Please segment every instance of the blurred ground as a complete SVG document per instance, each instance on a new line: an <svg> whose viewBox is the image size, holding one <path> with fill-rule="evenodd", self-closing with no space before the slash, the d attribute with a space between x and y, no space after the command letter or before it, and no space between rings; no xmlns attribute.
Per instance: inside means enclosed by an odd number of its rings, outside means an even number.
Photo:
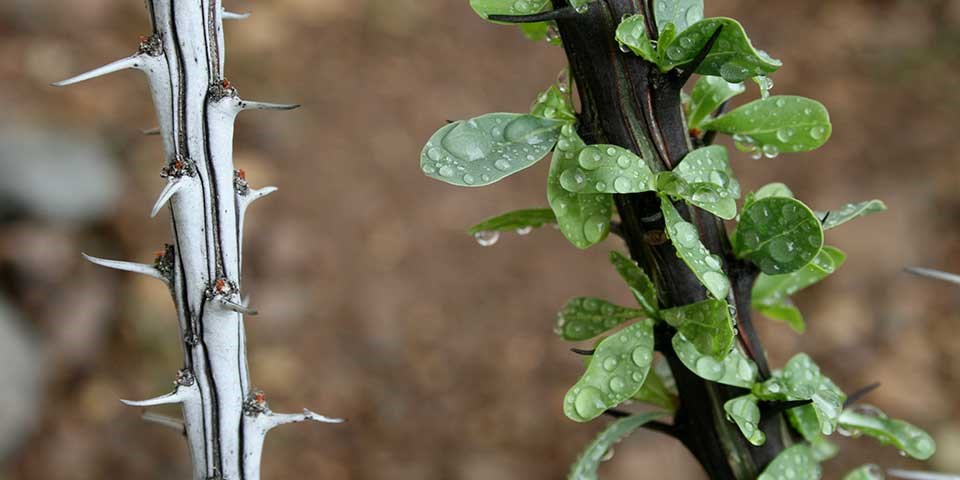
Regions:
<svg viewBox="0 0 960 480"><path fill-rule="evenodd" d="M490 188L466 191L424 179L418 169L419 147L445 121L495 111L523 111L564 65L560 49L526 41L515 30L477 20L465 0L235 0L228 7L254 16L228 25L228 76L247 99L303 102L295 113L246 113L238 123L237 160L255 186L275 184L282 190L251 211L246 284L262 315L248 321L253 378L278 411L307 407L351 420L343 426L291 426L271 434L265 455L264 478L385 479L558 479L603 423L575 424L561 415L560 398L579 373L579 362L551 332L555 310L571 295L596 295L627 302L628 295L604 260L616 240L582 253L548 228L525 237L506 234L494 248L481 248L463 231L476 220L511 209L544 205L545 163ZM121 406L117 398L138 398L166 391L179 365L173 310L160 283L85 265L78 252L147 262L168 238L168 223L145 215L160 188L160 140L138 134L155 123L145 84L137 73L123 73L60 91L46 84L131 53L148 26L140 0L7 0L0 4L0 135L0 177L36 182L0 204L0 313L4 319L4 442L0 443L0 479L187 478L188 465L183 441L174 433L139 421L139 412ZM879 196L891 211L831 231L827 239L851 255L837 276L797 298L809 321L809 333L799 337L780 324L759 320L773 364L781 364L797 349L809 352L836 382L849 391L876 380L884 384L869 400L934 432L941 450L928 467L960 472L960 296L955 288L900 273L905 264L960 271L960 164L956 156L960 63L960 1L941 0L797 2L785 0L720 0L708 2L707 14L739 17L757 45L785 61L773 91L817 97L831 109L835 134L820 152L754 162L741 154L733 163L746 189L782 179L808 204L821 209ZM654 433L640 433L618 447L616 457L603 466L604 479L702 478L697 466L681 447ZM867 440L840 439L847 454L827 465L828 480L860 463L919 466ZM21 169L40 161L12 156L32 134L51 147L44 162L62 160L40 176L20 177ZM74 163L74 156L102 150L96 164ZM67 202L43 203L55 193Z"/></svg>

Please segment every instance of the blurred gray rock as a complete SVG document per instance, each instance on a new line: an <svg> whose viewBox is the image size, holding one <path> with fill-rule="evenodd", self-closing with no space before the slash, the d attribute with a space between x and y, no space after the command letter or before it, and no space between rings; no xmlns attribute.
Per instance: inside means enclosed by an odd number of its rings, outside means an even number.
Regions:
<svg viewBox="0 0 960 480"><path fill-rule="evenodd" d="M7 215L23 213L54 222L80 223L98 218L109 212L121 192L122 177L111 155L97 137L31 128L20 127L0 132L0 213Z"/></svg>
<svg viewBox="0 0 960 480"><path fill-rule="evenodd" d="M3 383L3 393L0 397L0 460L6 457L23 442L27 439L28 434L39 424L42 402L42 393L44 384L45 360L44 350L37 336L29 330L19 313L0 296L0 351L3 355L3 361L0 361L0 377Z"/></svg>

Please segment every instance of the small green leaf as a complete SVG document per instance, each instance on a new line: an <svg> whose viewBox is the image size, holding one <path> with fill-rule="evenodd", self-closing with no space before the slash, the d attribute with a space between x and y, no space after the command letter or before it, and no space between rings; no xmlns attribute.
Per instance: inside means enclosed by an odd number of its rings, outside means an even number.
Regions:
<svg viewBox="0 0 960 480"><path fill-rule="evenodd" d="M703 124L702 129L733 135L738 142L748 144L771 157L779 153L809 151L820 147L830 138L832 128L827 110L821 103L807 98L796 96L771 96L765 99L755 100Z"/></svg>
<svg viewBox="0 0 960 480"><path fill-rule="evenodd" d="M750 203L744 207L734 237L734 243L737 255L753 262L766 274L777 275L793 272L803 267L817 256L823 244L823 232L819 220L807 206L795 199L783 197L767 197Z"/></svg>
<svg viewBox="0 0 960 480"><path fill-rule="evenodd" d="M458 186L481 186L490 184L531 166L546 156L556 143L562 122L527 115L508 113L491 113L465 121L457 121L443 127L432 136L421 153L421 167L426 176Z"/></svg>
<svg viewBox="0 0 960 480"><path fill-rule="evenodd" d="M758 372L756 365L750 360L737 348L732 349L723 360L719 360L709 355L705 355L699 352L692 342L687 339L679 332L673 336L672 345L677 356L688 369L703 379L727 385L750 388L754 385Z"/></svg>
<svg viewBox="0 0 960 480"><path fill-rule="evenodd" d="M839 422L844 429L860 432L875 438L883 444L892 446L912 457L919 460L925 460L931 457L936 449L936 445L932 437L920 428L901 420L890 419L876 409L871 409L869 413L862 413L852 409L847 409L840 415Z"/></svg>
<svg viewBox="0 0 960 480"><path fill-rule="evenodd" d="M790 359L779 377L773 379L779 380L786 389L786 400L812 400L812 404L800 408L796 414L800 416L804 413L802 409L812 407L819 425L820 434L829 435L835 431L837 424L846 396L831 380L822 374L818 366L803 352ZM813 432L801 432L807 438L812 438Z"/></svg>
<svg viewBox="0 0 960 480"><path fill-rule="evenodd" d="M564 189L575 193L598 194L596 193L621 194L654 191L654 175L642 158L628 150L614 145L591 145L582 149L577 158L578 164L562 172L560 176L560 182Z"/></svg>
<svg viewBox="0 0 960 480"><path fill-rule="evenodd" d="M817 480L821 478L821 467L814 457L812 450L806 444L796 444L780 452L757 479L760 480Z"/></svg>
<svg viewBox="0 0 960 480"><path fill-rule="evenodd" d="M753 195L753 200L758 200L770 197L781 197L794 198L793 192L784 183L774 182L765 185L758 190Z"/></svg>
<svg viewBox="0 0 960 480"><path fill-rule="evenodd" d="M761 413L757 403L758 399L752 395L745 395L727 401L724 405L724 409L728 416L737 424L744 436L752 445L759 446L763 445L766 441L766 437L763 431L758 426L760 421Z"/></svg>
<svg viewBox="0 0 960 480"><path fill-rule="evenodd" d="M725 300L710 299L695 303L660 311L662 319L675 328L688 340L694 345L701 354L712 356L719 360L723 360L732 348L735 336L733 325L728 306Z"/></svg>
<svg viewBox="0 0 960 480"><path fill-rule="evenodd" d="M733 198L740 198L740 185L733 175L733 171L729 163L726 149L721 146L707 146L689 152L673 171L686 181L692 184L705 183L713 184Z"/></svg>
<svg viewBox="0 0 960 480"><path fill-rule="evenodd" d="M474 235L480 232L495 231L521 231L530 228L538 228L546 224L556 224L556 217L551 209L524 209L510 212L504 214L489 218L475 225L469 229L468 233Z"/></svg>
<svg viewBox="0 0 960 480"><path fill-rule="evenodd" d="M593 442L591 442L572 466L567 480L597 480L599 465L609 451L614 445L628 436L638 428L653 420L666 416L668 414L661 412L650 412L630 416L616 420L604 429Z"/></svg>
<svg viewBox="0 0 960 480"><path fill-rule="evenodd" d="M647 35L644 16L639 14L625 17L619 25L616 31L616 39L620 44L629 48L633 53L650 62L655 64L659 62L659 57L651 41Z"/></svg>
<svg viewBox="0 0 960 480"><path fill-rule="evenodd" d="M684 30L678 25L679 34L665 46L666 55L661 57L660 67L663 72L693 61L704 48L717 29L722 29L716 41L703 61L696 69L697 74L712 76L720 76L726 81L735 83L743 81L749 77L767 75L774 72L782 65L780 61L771 57L763 51L754 48L741 24L734 19L719 17L700 20Z"/></svg>
<svg viewBox="0 0 960 480"><path fill-rule="evenodd" d="M778 303L772 304L753 305L759 313L772 320L784 321L791 329L800 334L804 333L806 329L805 321L801 311L794 305L789 298Z"/></svg>
<svg viewBox="0 0 960 480"><path fill-rule="evenodd" d="M609 257L610 261L620 275L630 288L639 304L640 304L650 317L657 317L658 308L658 303L656 290L654 284L642 269L631 259L620 253L615 251L611 251Z"/></svg>
<svg viewBox="0 0 960 480"><path fill-rule="evenodd" d="M549 23L545 22L537 22L533 23L526 23L518 24L518 27L527 39L537 42L547 40L549 29ZM551 41L550 43L555 43Z"/></svg>
<svg viewBox="0 0 960 480"><path fill-rule="evenodd" d="M708 251L700 241L699 233L694 225L684 220L668 198L661 194L661 208L663 213L668 235L672 241L678 255L694 273L700 281L715 298L720 299L726 298L730 287L729 281L723 271L719 258Z"/></svg>
<svg viewBox="0 0 960 480"><path fill-rule="evenodd" d="M648 374L644 383L640 390L632 397L633 400L646 403L660 407L672 413L677 410L678 400L675 394L671 392L659 374L656 373L656 369L654 369L654 374Z"/></svg>
<svg viewBox="0 0 960 480"><path fill-rule="evenodd" d="M657 66L661 65L665 62L663 60L666 56L666 48L673 40L676 36L678 32L675 23L669 22L659 28L659 37L657 45Z"/></svg>
<svg viewBox="0 0 960 480"><path fill-rule="evenodd" d="M656 183L657 191L686 201L724 219L732 219L736 217L736 200L726 191L711 183L688 183L673 171L658 173Z"/></svg>
<svg viewBox="0 0 960 480"><path fill-rule="evenodd" d="M822 223L824 230L828 230L848 222L859 217L888 210L886 206L881 200L872 200L858 203L852 203L845 205L839 209L826 212L815 212L819 219L824 219Z"/></svg>
<svg viewBox="0 0 960 480"><path fill-rule="evenodd" d="M549 0L470 0L470 5L477 14L486 19L491 15L529 15L541 12L550 2Z"/></svg>
<svg viewBox="0 0 960 480"><path fill-rule="evenodd" d="M645 316L645 312L639 310L616 305L601 299L589 297L576 297L568 301L562 310L558 313L555 332L564 339L570 341L583 341L594 337L614 328L627 321Z"/></svg>
<svg viewBox="0 0 960 480"><path fill-rule="evenodd" d="M557 147L553 157L548 177L547 190L548 201L556 216L561 231L570 242L578 248L585 249L605 239L609 231L610 222L613 212L613 202L611 194L579 194L567 191L561 185L560 178L563 172L578 166L577 157L585 145L572 126L568 124L561 127L561 137L557 143Z"/></svg>
<svg viewBox="0 0 960 480"><path fill-rule="evenodd" d="M583 376L567 393L564 402L564 412L568 418L578 422L585 422L593 419L602 414L605 410L616 406L636 394L645 382L653 359L654 340L653 335L653 320L645 319L629 326L610 336L599 343Z"/></svg>
<svg viewBox="0 0 960 480"><path fill-rule="evenodd" d="M868 464L850 472L843 477L843 480L884 480L886 476L883 470L878 465L872 464Z"/></svg>
<svg viewBox="0 0 960 480"><path fill-rule="evenodd" d="M846 256L842 251L833 247L825 246L812 261L799 270L788 274L774 275L760 274L752 290L751 300L754 307L764 315L772 319L786 321L797 333L802 333L805 329L803 318L798 309L790 302L789 297L797 292L822 280L831 274L844 263Z"/></svg>
<svg viewBox="0 0 960 480"><path fill-rule="evenodd" d="M715 111L724 103L737 95L743 93L746 89L742 82L738 83L731 83L716 76L702 76L695 85L691 93L691 100L688 118L688 124L690 128L697 128Z"/></svg>
<svg viewBox="0 0 960 480"><path fill-rule="evenodd" d="M576 121L576 115L570 102L569 97L560 90L556 85L553 85L545 91L540 93L531 108L531 115L552 120L557 120L565 122L571 122Z"/></svg>
<svg viewBox="0 0 960 480"><path fill-rule="evenodd" d="M703 0L654 0L654 15L656 19L658 30L663 30L668 23L672 23L678 31L682 31L686 29L691 25L703 19Z"/></svg>
<svg viewBox="0 0 960 480"><path fill-rule="evenodd" d="M821 436L810 441L810 446L814 456L814 459L818 462L822 462L836 457L839 453L839 447L834 443Z"/></svg>
<svg viewBox="0 0 960 480"><path fill-rule="evenodd" d="M818 438L822 438L820 423L816 410L811 404L790 409L786 411L787 419L797 432L805 439L811 442Z"/></svg>

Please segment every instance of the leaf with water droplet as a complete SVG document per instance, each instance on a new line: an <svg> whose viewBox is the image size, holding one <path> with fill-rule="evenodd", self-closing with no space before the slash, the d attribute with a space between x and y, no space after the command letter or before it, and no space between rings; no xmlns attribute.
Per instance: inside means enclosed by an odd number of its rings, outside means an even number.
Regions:
<svg viewBox="0 0 960 480"><path fill-rule="evenodd" d="M841 250L825 245L814 259L802 268L789 274L775 275L760 274L753 287L751 296L752 306L765 316L772 319L786 321L797 333L803 333L805 329L803 318L799 311L790 301L790 296L822 280L831 274L845 262L846 256Z"/></svg>
<svg viewBox="0 0 960 480"><path fill-rule="evenodd" d="M612 194L617 193L621 194L654 191L654 174L641 158L627 149L613 145L591 145L582 149L577 156L577 163L561 173L560 180L562 187L571 192L589 194L605 193Z"/></svg>
<svg viewBox="0 0 960 480"><path fill-rule="evenodd" d="M886 477L882 469L878 465L872 464L867 464L856 469L846 474L843 478L843 480L884 480Z"/></svg>
<svg viewBox="0 0 960 480"><path fill-rule="evenodd" d="M709 355L702 354L691 341L687 340L682 333L678 332L672 337L672 344L674 351L683 364L692 372L703 379L719 383L748 389L753 386L757 378L758 370L755 364L749 359L737 348L732 348L724 359L719 360Z"/></svg>
<svg viewBox="0 0 960 480"><path fill-rule="evenodd" d="M675 26L676 30L681 32L685 30L691 25L699 21L703 18L703 13L704 9L703 0L654 0L654 17L656 20L658 30L663 30L669 22Z"/></svg>
<svg viewBox="0 0 960 480"><path fill-rule="evenodd" d="M668 234L678 255L687 265L711 294L718 299L724 299L729 291L730 283L716 257L709 252L700 240L699 233L694 225L684 220L666 195L661 195L661 208Z"/></svg>
<svg viewBox="0 0 960 480"><path fill-rule="evenodd" d="M500 232L521 230L527 228L538 228L544 225L556 223L556 217L551 209L526 209L509 212L504 214L489 218L475 225L469 229L468 233L474 235L479 232L486 231L498 231Z"/></svg>
<svg viewBox="0 0 960 480"><path fill-rule="evenodd" d="M815 459L812 450L806 444L796 444L780 452L764 470L757 480L817 480L821 478L822 471L820 465Z"/></svg>
<svg viewBox="0 0 960 480"><path fill-rule="evenodd" d="M770 146L775 147L778 152L799 152L813 150L820 147L829 139L832 129L828 112L822 104L814 100L797 96L771 96L765 99L756 100L741 106L725 114L704 123L701 128L727 134L749 137L757 147Z"/></svg>
<svg viewBox="0 0 960 480"><path fill-rule="evenodd" d="M663 194L667 194L675 198L686 200L689 203L705 210L724 219L732 219L736 217L736 200L729 192L712 183L689 183L673 171L657 173L656 189Z"/></svg>
<svg viewBox="0 0 960 480"><path fill-rule="evenodd" d="M572 341L582 341L592 338L616 327L630 320L646 316L644 311L636 309L623 307L598 298L586 297L577 297L569 300L564 307L557 315L557 323L554 331L565 340Z"/></svg>
<svg viewBox="0 0 960 480"><path fill-rule="evenodd" d="M615 251L611 251L609 257L610 261L614 266L617 271L630 288L636 299L650 317L656 317L659 309L656 290L654 284L642 269L631 259L620 253Z"/></svg>
<svg viewBox="0 0 960 480"><path fill-rule="evenodd" d="M774 182L765 185L752 194L749 201L759 200L764 198L773 197L781 197L794 198L794 195L787 185L779 182Z"/></svg>
<svg viewBox="0 0 960 480"><path fill-rule="evenodd" d="M540 93L531 108L531 115L552 120L558 120L566 122L572 122L576 121L576 115L571 104L569 96L562 92L556 85L553 85L545 91Z"/></svg>
<svg viewBox="0 0 960 480"><path fill-rule="evenodd" d="M752 445L759 446L763 445L766 441L766 437L763 431L759 428L759 424L761 416L758 404L758 399L753 395L750 394L734 398L724 403L724 409L726 413L738 426L744 436Z"/></svg>
<svg viewBox="0 0 960 480"><path fill-rule="evenodd" d="M491 15L529 15L541 12L550 4L550 0L470 0L470 5L477 14L486 19Z"/></svg>
<svg viewBox="0 0 960 480"><path fill-rule="evenodd" d="M863 202L847 204L840 208L826 212L815 212L818 218L825 219L822 224L824 230L828 230L848 222L857 218L876 213L888 210L885 203L877 199Z"/></svg>
<svg viewBox="0 0 960 480"><path fill-rule="evenodd" d="M619 442L648 422L667 416L669 414L662 412L647 412L633 415L616 420L604 429L583 451L578 459L572 466L567 480L597 480L599 465L607 453Z"/></svg>
<svg viewBox="0 0 960 480"><path fill-rule="evenodd" d="M786 411L786 416L792 427L805 439L809 441L818 438L822 438L821 431L821 425L815 408L810 404L792 408Z"/></svg>
<svg viewBox="0 0 960 480"><path fill-rule="evenodd" d="M465 121L453 122L443 127L432 136L421 153L421 168L427 176L455 185L476 187L490 184L533 165L546 156L557 142L562 122L527 115L510 113L491 113Z"/></svg>
<svg viewBox="0 0 960 480"><path fill-rule="evenodd" d="M527 23L517 24L518 27L526 38L533 41L543 41L548 40L549 24L546 22L537 22L533 23Z"/></svg>
<svg viewBox="0 0 960 480"><path fill-rule="evenodd" d="M561 127L561 134L552 161L547 180L547 195L548 201L556 216L561 231L568 240L578 248L585 249L603 240L609 232L609 226L613 211L613 202L611 194L574 193L564 189L561 183L561 177L564 172L578 167L578 155L586 146L575 130L573 126L568 124Z"/></svg>
<svg viewBox="0 0 960 480"><path fill-rule="evenodd" d="M734 175L729 163L726 149L722 146L716 145L699 148L688 153L673 171L690 184L709 183L718 187L722 192L726 192L729 197L734 199L740 197L740 186Z"/></svg>
<svg viewBox="0 0 960 480"><path fill-rule="evenodd" d="M839 422L846 431L856 431L873 437L883 444L892 446L912 457L919 460L925 460L931 457L936 451L936 445L932 437L921 429L902 420L888 418L884 415L870 415L858 412L854 409L847 409L840 415Z"/></svg>
<svg viewBox="0 0 960 480"><path fill-rule="evenodd" d="M661 37L657 47L667 55L661 58L660 69L665 72L675 67L691 63L705 47L716 30L722 28L717 39L703 61L694 72L703 75L718 76L729 82L737 83L755 75L766 75L774 72L782 65L780 61L771 57L763 51L754 47L740 23L730 18L719 17L700 20L679 33L665 45Z"/></svg>
<svg viewBox="0 0 960 480"><path fill-rule="evenodd" d="M820 221L808 207L798 200L785 197L767 197L747 204L741 213L740 220L734 233L733 243L736 253L739 257L748 259L758 266L762 272L772 275L786 274L801 269L818 255L823 243L823 232Z"/></svg>
<svg viewBox="0 0 960 480"><path fill-rule="evenodd" d="M578 422L585 422L593 419L600 415L607 409L614 407L627 400L639 391L648 375L653 358L654 344L652 319L645 319L631 325L608 337L599 343L584 374L574 386L567 392L564 402L564 412L568 418Z"/></svg>
<svg viewBox="0 0 960 480"><path fill-rule="evenodd" d="M808 441L821 435L831 435L835 430L846 396L830 379L822 374L818 366L803 352L791 358L782 371L774 372L773 376L752 391L760 398L767 400L813 400L810 404L788 410L787 416L798 430Z"/></svg>
<svg viewBox="0 0 960 480"><path fill-rule="evenodd" d="M620 23L616 31L616 39L621 45L626 47L635 54L652 63L659 63L659 56L647 34L644 16L639 14L626 17Z"/></svg>
<svg viewBox="0 0 960 480"><path fill-rule="evenodd" d="M702 123L725 102L745 91L745 87L742 82L738 83L731 83L719 77L713 76L702 76L695 85L690 95L690 106L687 120L690 128L699 128Z"/></svg>
<svg viewBox="0 0 960 480"><path fill-rule="evenodd" d="M735 334L729 308L725 300L709 299L695 303L669 309L661 310L661 318L675 328L703 354L712 356L719 360L724 360L733 345Z"/></svg>
<svg viewBox="0 0 960 480"><path fill-rule="evenodd" d="M633 395L632 400L647 403L662 408L671 413L677 410L679 401L675 393L674 394L654 367L654 372L647 375L645 382L639 391Z"/></svg>

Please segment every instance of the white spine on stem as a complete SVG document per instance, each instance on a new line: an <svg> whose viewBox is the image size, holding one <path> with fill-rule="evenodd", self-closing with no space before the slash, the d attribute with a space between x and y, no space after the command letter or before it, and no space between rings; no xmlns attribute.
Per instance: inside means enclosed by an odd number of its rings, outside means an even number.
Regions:
<svg viewBox="0 0 960 480"><path fill-rule="evenodd" d="M155 32L142 38L136 54L53 85L65 86L125 69L138 69L146 73L160 125L154 130L162 137L166 160L160 174L167 181L150 213L152 218L169 205L174 242L159 254L154 265L84 257L95 264L158 278L169 286L177 313L185 366L177 374L173 393L142 401L122 400L125 404L142 408L179 403L183 411L183 425L193 462L194 480L258 480L263 442L267 432L276 426L309 420L331 423L341 422L305 410L303 414L281 415L269 411L260 392L252 389L247 362L243 316L257 314L241 296L241 252L243 221L247 207L255 200L275 191L276 187L248 188L244 171L234 169L232 148L235 116L247 109L289 110L298 105L243 101L224 77L223 19L245 19L248 15L224 11L220 0L147 0ZM159 423L177 428L178 420L164 417Z"/></svg>

